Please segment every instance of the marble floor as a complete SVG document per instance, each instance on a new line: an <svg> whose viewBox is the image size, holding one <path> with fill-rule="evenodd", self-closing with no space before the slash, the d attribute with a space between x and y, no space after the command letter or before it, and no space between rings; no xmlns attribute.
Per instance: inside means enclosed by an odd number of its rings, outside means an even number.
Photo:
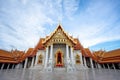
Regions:
<svg viewBox="0 0 120 80"><path fill-rule="evenodd" d="M112 70L104 69L87 69L81 70L74 72L68 72L70 73L64 72L42 72L36 69L24 69L26 70L20 69L12 69L10 70L1 70L0 73L0 80L120 80L120 70L114 70L110 69Z"/></svg>

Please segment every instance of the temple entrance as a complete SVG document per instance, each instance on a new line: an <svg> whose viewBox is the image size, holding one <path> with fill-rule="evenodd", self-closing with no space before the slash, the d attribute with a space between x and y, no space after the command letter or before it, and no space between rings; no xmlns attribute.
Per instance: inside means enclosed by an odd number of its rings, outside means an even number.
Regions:
<svg viewBox="0 0 120 80"><path fill-rule="evenodd" d="M55 67L63 67L64 66L63 61L63 53L61 51L57 51L57 53L55 55L56 62L55 63Z"/></svg>

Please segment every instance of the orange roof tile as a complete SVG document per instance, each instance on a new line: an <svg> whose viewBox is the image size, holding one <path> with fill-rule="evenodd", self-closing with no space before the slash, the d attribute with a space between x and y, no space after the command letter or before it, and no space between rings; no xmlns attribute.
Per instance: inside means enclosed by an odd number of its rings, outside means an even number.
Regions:
<svg viewBox="0 0 120 80"><path fill-rule="evenodd" d="M83 48L78 39L76 37L74 40L76 43L75 47L74 45L74 50L79 50L83 49Z"/></svg>
<svg viewBox="0 0 120 80"><path fill-rule="evenodd" d="M15 50L11 52L3 50L0 50L0 62L5 63L16 63L20 62L20 58L24 55L24 52L22 51Z"/></svg>
<svg viewBox="0 0 120 80"><path fill-rule="evenodd" d="M111 57L120 56L120 49L115 49L117 50L114 50L107 52L103 55L103 58Z"/></svg>
<svg viewBox="0 0 120 80"><path fill-rule="evenodd" d="M98 63L120 63L120 59L115 59L111 60L101 61Z"/></svg>
<svg viewBox="0 0 120 80"><path fill-rule="evenodd" d="M42 42L46 39L44 38L40 38L39 42L38 43L35 48L31 50L31 52L30 57L35 56L37 52L37 50L44 50L45 48Z"/></svg>
<svg viewBox="0 0 120 80"><path fill-rule="evenodd" d="M120 54L120 49L116 49L118 50L115 50L107 52L101 50L99 51L94 52L94 54L95 60L96 60L100 63L111 63L115 62L113 63L120 62L120 56L119 52Z"/></svg>
<svg viewBox="0 0 120 80"><path fill-rule="evenodd" d="M27 57L31 55L33 50L33 48L29 48L25 54L26 57L27 55Z"/></svg>
<svg viewBox="0 0 120 80"><path fill-rule="evenodd" d="M3 57L12 57L11 53L9 51L1 50L0 48L0 56Z"/></svg>
<svg viewBox="0 0 120 80"><path fill-rule="evenodd" d="M40 40L37 45L36 48L40 50L44 50L45 48L42 42L46 39L44 38L40 38Z"/></svg>
<svg viewBox="0 0 120 80"><path fill-rule="evenodd" d="M86 55L86 57L92 57L93 56L90 50L88 49L90 48L84 48Z"/></svg>
<svg viewBox="0 0 120 80"><path fill-rule="evenodd" d="M0 63L18 63L18 61L12 60L4 60L0 59Z"/></svg>

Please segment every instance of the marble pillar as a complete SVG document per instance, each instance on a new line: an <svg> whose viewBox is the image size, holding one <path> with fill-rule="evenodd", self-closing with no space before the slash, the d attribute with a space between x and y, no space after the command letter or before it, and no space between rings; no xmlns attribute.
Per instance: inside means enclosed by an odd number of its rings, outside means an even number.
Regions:
<svg viewBox="0 0 120 80"><path fill-rule="evenodd" d="M73 49L72 47L70 48L71 54L71 59L74 66L75 61L74 63L74 60Z"/></svg>
<svg viewBox="0 0 120 80"><path fill-rule="evenodd" d="M47 67L48 57L48 47L46 47L46 53L45 64L45 69Z"/></svg>
<svg viewBox="0 0 120 80"><path fill-rule="evenodd" d="M91 68L93 69L94 68L92 58L90 58Z"/></svg>
<svg viewBox="0 0 120 80"><path fill-rule="evenodd" d="M39 55L39 51L37 51L37 53L35 61L35 65L37 65L39 56L38 53Z"/></svg>
<svg viewBox="0 0 120 80"><path fill-rule="evenodd" d="M80 60L82 67L83 65L82 53L80 51Z"/></svg>
<svg viewBox="0 0 120 80"><path fill-rule="evenodd" d="M66 43L66 60L68 66L70 62L69 53L69 47Z"/></svg>
<svg viewBox="0 0 120 80"><path fill-rule="evenodd" d="M69 55L69 47L66 43L66 57L68 63Z"/></svg>
<svg viewBox="0 0 120 80"><path fill-rule="evenodd" d="M98 62L97 64L99 69L101 69L101 66Z"/></svg>
<svg viewBox="0 0 120 80"><path fill-rule="evenodd" d="M105 65L103 64L102 64L104 69L105 69Z"/></svg>
<svg viewBox="0 0 120 80"><path fill-rule="evenodd" d="M74 67L73 67L71 62L70 61L69 50L70 50L68 45L66 43L66 63L67 67L66 65L67 72L72 71L74 71Z"/></svg>
<svg viewBox="0 0 120 80"><path fill-rule="evenodd" d="M14 67L14 63L12 66L12 70Z"/></svg>
<svg viewBox="0 0 120 80"><path fill-rule="evenodd" d="M25 59L24 69L26 69L28 61L28 58Z"/></svg>
<svg viewBox="0 0 120 80"><path fill-rule="evenodd" d="M32 57L31 69L33 67L34 63L34 57Z"/></svg>
<svg viewBox="0 0 120 80"><path fill-rule="evenodd" d="M116 69L114 63L112 63L113 69Z"/></svg>
<svg viewBox="0 0 120 80"><path fill-rule="evenodd" d="M48 64L49 64L48 68L49 69L47 70L52 72L53 68L53 64L52 66L53 62L52 60L53 58L53 43L50 47L50 56Z"/></svg>
<svg viewBox="0 0 120 80"><path fill-rule="evenodd" d="M3 62L1 69L2 71L3 69L5 64Z"/></svg>
<svg viewBox="0 0 120 80"><path fill-rule="evenodd" d="M8 64L7 69L9 69L10 64Z"/></svg>
<svg viewBox="0 0 120 80"><path fill-rule="evenodd" d="M107 64L108 69L110 69L109 64Z"/></svg>
<svg viewBox="0 0 120 80"><path fill-rule="evenodd" d="M95 63L95 68L98 68L96 61Z"/></svg>
<svg viewBox="0 0 120 80"><path fill-rule="evenodd" d="M83 57L84 61L84 66L87 67L86 61L85 57Z"/></svg>
<svg viewBox="0 0 120 80"><path fill-rule="evenodd" d="M50 62L52 62L53 56L53 43L50 47Z"/></svg>

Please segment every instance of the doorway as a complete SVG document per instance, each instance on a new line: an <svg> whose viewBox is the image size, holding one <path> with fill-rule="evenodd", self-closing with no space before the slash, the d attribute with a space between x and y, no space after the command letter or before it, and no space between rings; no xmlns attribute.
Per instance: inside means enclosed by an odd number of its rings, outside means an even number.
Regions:
<svg viewBox="0 0 120 80"><path fill-rule="evenodd" d="M64 66L63 59L63 53L61 51L57 51L55 55L56 62L55 63L55 67L63 67Z"/></svg>

